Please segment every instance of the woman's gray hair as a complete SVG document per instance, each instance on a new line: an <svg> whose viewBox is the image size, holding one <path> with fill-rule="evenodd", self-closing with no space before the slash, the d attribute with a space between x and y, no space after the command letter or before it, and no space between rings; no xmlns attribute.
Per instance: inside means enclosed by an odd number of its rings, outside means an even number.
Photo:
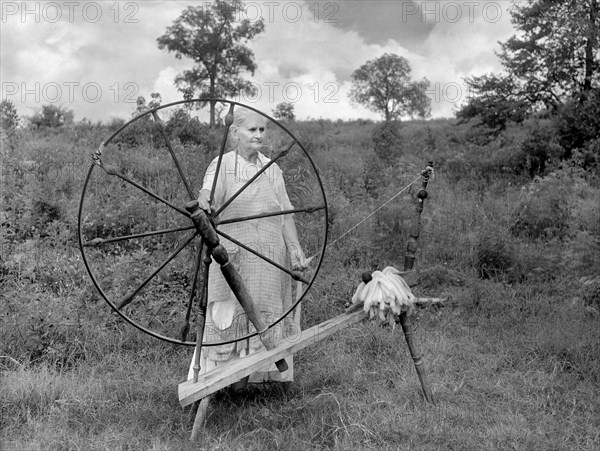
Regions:
<svg viewBox="0 0 600 451"><path fill-rule="evenodd" d="M237 107L239 108L234 109L234 117L233 126L239 126L246 122L247 119L251 117L257 117L264 121L266 126L267 118L247 108L241 107Z"/></svg>

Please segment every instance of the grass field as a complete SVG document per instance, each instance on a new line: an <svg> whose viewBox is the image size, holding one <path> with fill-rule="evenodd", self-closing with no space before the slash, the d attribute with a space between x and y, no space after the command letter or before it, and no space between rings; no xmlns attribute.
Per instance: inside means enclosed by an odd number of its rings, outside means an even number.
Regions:
<svg viewBox="0 0 600 451"><path fill-rule="evenodd" d="M3 147L1 172L2 206L0 373L0 449L170 449L259 449L447 449L592 450L600 447L600 279L590 283L600 272L600 184L596 177L559 162L532 181L520 148L525 131L512 128L503 138L484 145L473 143L470 128L441 121L403 123L400 142L391 147L390 162L384 162L375 154L370 136L376 124L368 122L298 122L291 127L313 157L323 179L330 210L330 242L402 189L432 159L437 172L429 187L416 265L420 275L415 294L450 298L443 306L419 307L414 320L437 405L426 404L400 328L382 327L371 321L354 325L296 354L296 380L290 388L275 384L252 386L240 394L225 390L214 396L206 426L195 444L189 442L193 419L190 409L178 406L177 386L185 379L192 349L157 341L121 321L97 295L83 266L76 238L78 202L92 151L111 133L104 127L91 126L52 130L18 130ZM327 251L322 268L302 307L304 328L342 313L359 283L361 272L391 265L401 269L416 188L412 187ZM86 225L94 233L136 233L140 226L172 225L170 216L138 208L135 200L108 176L99 178ZM162 192L177 191L169 161L152 145L124 149L119 163L133 163L134 176ZM129 278L160 252L122 246L104 258L111 263L102 276L116 293L130 282ZM181 297L185 261L177 262L150 294L165 303ZM210 157L210 150L177 144L186 168L201 168Z"/></svg>

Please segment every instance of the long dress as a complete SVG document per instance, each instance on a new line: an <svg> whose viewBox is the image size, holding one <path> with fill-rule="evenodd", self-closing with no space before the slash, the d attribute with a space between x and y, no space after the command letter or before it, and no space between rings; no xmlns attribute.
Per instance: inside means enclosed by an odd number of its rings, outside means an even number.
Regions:
<svg viewBox="0 0 600 451"><path fill-rule="evenodd" d="M264 260L221 236L221 243L226 248L231 262L239 273L254 302L268 326L292 306L291 279L289 275ZM209 272L208 296L204 343L220 342L243 336L255 330L223 277L218 264L212 262ZM287 194L281 169L274 163L258 178L247 187L218 217L218 221L289 209L293 208ZM284 267L289 267L289 255L283 236L284 215L219 225L218 229L234 238ZM234 194L264 165L271 161L259 152L256 164L251 163L233 151L223 155L220 171L212 203L217 209ZM264 349L259 337L255 335L252 339L219 346L202 347L201 356L201 373L209 371L220 365ZM267 371L255 373L250 377L250 382L259 382L268 380L293 381L293 361L290 356L286 360L290 369L280 374L274 364ZM300 329L299 318L288 317L270 330L276 343L286 336L297 334ZM205 175L203 189L211 190L217 163L216 158L209 166ZM188 377L193 378L193 357Z"/></svg>

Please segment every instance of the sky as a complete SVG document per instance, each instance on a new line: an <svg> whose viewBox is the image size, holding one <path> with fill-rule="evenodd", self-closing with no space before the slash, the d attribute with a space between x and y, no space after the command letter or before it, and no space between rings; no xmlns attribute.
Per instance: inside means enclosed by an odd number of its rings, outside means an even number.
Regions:
<svg viewBox="0 0 600 451"><path fill-rule="evenodd" d="M350 102L351 73L368 61L390 52L408 59L414 81L426 77L431 83L427 95L432 99L432 118L450 117L467 98L464 77L502 71L496 52L500 44L514 34L508 9L512 1L353 1L275 0L270 1L246 1L238 17L251 20L264 19L265 31L248 44L254 53L258 68L254 74L243 74L257 89L257 96L240 96L234 99L270 114L279 102L292 102L297 119L380 119L382 115ZM208 7L211 2L159 1L56 1L26 2L1 0L0 60L1 98L11 100L21 116L31 116L45 104L53 104L73 110L76 122L86 117L93 122L132 117L138 95L149 99L151 92L160 92L163 104L183 99L173 82L178 73L193 67L193 61L159 49L156 41L188 5Z"/></svg>

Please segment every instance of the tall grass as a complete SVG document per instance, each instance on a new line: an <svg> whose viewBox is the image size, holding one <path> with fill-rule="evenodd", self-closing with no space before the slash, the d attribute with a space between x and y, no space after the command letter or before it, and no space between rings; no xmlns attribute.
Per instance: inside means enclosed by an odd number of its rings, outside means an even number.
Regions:
<svg viewBox="0 0 600 451"><path fill-rule="evenodd" d="M320 169L330 205L330 241L341 235L409 183L431 158L435 161L436 175L429 186L416 265L420 272L416 295L450 296L444 307L419 308L414 320L437 405L425 404L401 330L369 323L355 325L296 354L296 380L290 388L275 384L252 386L240 394L225 390L215 396L198 445L188 443L194 413L178 406L177 386L186 376L191 350L157 341L127 325L108 309L88 281L75 241L76 215L79 193L92 152L107 130L47 132L20 131L16 147L2 154L2 209L0 369L0 441L2 449L405 449L595 449L600 439L599 313L579 277L597 274L600 258L597 200L600 192L581 175L564 168L536 181L502 168L515 158L520 129L500 143L479 146L467 141L469 130L443 121L404 124L399 160L391 167L379 164L369 139L375 124L318 121L295 124L293 132L300 136ZM342 313L360 280L360 273L391 265L401 268L417 185L411 188L327 250L322 270L303 304L303 327L312 326ZM172 224L172 218L132 207L137 199L109 177L99 177L95 200L108 195L129 214L99 209L85 219L91 235ZM159 151L152 147L124 148L114 155L122 162L133 161L137 176L158 191L181 190L169 161L157 157ZM147 242L143 248L122 247L103 257L110 263L101 279L118 291L132 272L161 255L160 242ZM185 299L186 269L182 259L147 294L173 306ZM211 156L193 147L175 145L193 178Z"/></svg>

